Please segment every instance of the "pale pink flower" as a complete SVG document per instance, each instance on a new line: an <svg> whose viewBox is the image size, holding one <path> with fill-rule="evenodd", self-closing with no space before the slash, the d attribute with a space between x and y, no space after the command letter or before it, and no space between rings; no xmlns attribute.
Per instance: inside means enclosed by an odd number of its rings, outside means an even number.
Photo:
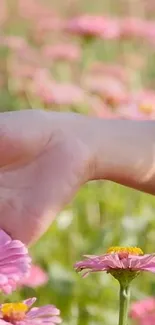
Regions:
<svg viewBox="0 0 155 325"><path fill-rule="evenodd" d="M119 80L118 79L111 76L103 75L100 75L96 76L90 76L86 77L84 81L84 85L88 91L101 97L105 102L107 104L110 106L115 107L124 103L125 103L128 97L127 91L125 85Z"/></svg>
<svg viewBox="0 0 155 325"><path fill-rule="evenodd" d="M146 120L148 117L144 112L140 111L139 108L138 104L133 100L129 101L123 105L120 105L117 109L117 113L121 118L125 119L142 120ZM149 119L150 117L149 115Z"/></svg>
<svg viewBox="0 0 155 325"><path fill-rule="evenodd" d="M134 98L138 105L140 110L141 111L149 115L150 114L154 112L155 112L155 94L154 90L149 89L145 89L135 94Z"/></svg>
<svg viewBox="0 0 155 325"><path fill-rule="evenodd" d="M26 275L30 268L31 259L29 257L27 248L25 247L23 243L18 240L12 240L11 237L2 230L0 230L0 288L5 294L9 294L10 293L14 290L16 289L16 284Z"/></svg>
<svg viewBox="0 0 155 325"><path fill-rule="evenodd" d="M48 281L49 278L47 272L44 271L40 266L32 264L28 277L23 278L20 282L20 286L26 286L28 287L35 288L39 286L45 285Z"/></svg>
<svg viewBox="0 0 155 325"><path fill-rule="evenodd" d="M84 276L92 272L104 271L109 273L113 271L117 271L124 270L139 272L140 271L149 271L155 273L155 254L147 254L143 255L143 253L141 249L133 247L111 247L106 254L97 256L98 255L85 255L85 260L76 263L75 265L75 269L79 272L83 270L85 270Z"/></svg>
<svg viewBox="0 0 155 325"><path fill-rule="evenodd" d="M139 320L145 317L146 317L151 314L154 314L154 320L155 318L155 298L151 297L148 297L148 298L132 303L130 310L130 317L136 320Z"/></svg>
<svg viewBox="0 0 155 325"><path fill-rule="evenodd" d="M85 95L83 90L78 86L73 84L62 84L56 83L52 85L51 89L51 93L53 97L53 104L60 105L77 105L85 102Z"/></svg>
<svg viewBox="0 0 155 325"><path fill-rule="evenodd" d="M126 38L143 38L145 37L146 21L140 18L130 17L125 17L121 22L121 37Z"/></svg>
<svg viewBox="0 0 155 325"><path fill-rule="evenodd" d="M107 119L116 119L120 117L114 112L112 110L109 106L104 103L101 99L97 97L92 96L87 100L88 102L88 104L91 110L89 113L89 115L94 116L96 116L100 118Z"/></svg>
<svg viewBox="0 0 155 325"><path fill-rule="evenodd" d="M117 110L117 112L121 117L129 119L135 119L142 120L151 119L155 119L155 95L154 91L150 90L143 90L133 94L132 93L128 101L125 105L121 105Z"/></svg>
<svg viewBox="0 0 155 325"><path fill-rule="evenodd" d="M34 94L38 96L44 104L51 105L77 105L81 103L84 103L85 99L85 94L83 90L78 86L73 84L67 83L64 84L58 83L53 80L48 79L48 77L43 76L43 78L39 77L39 73L37 78L36 79L37 75L36 75L33 86L33 90Z"/></svg>
<svg viewBox="0 0 155 325"><path fill-rule="evenodd" d="M125 83L128 81L128 70L125 66L118 64L107 63L99 62L94 62L90 68L90 73L91 73L96 76L106 76L104 75L111 77L116 78Z"/></svg>
<svg viewBox="0 0 155 325"><path fill-rule="evenodd" d="M110 39L114 38L118 38L120 31L119 25L117 20L112 18L101 16L88 15L84 15L74 18L73 18L67 21L65 26L65 30L71 33L78 35L82 35L86 37L97 37Z"/></svg>
<svg viewBox="0 0 155 325"><path fill-rule="evenodd" d="M31 306L35 303L36 299L37 298L30 298L23 301L24 302L15 303L11 303L1 304L0 307L0 324L3 325L37 325L48 324L52 325L59 324L61 323L60 312L55 306L51 305L47 305L39 307L35 307L31 308Z"/></svg>
<svg viewBox="0 0 155 325"><path fill-rule="evenodd" d="M1 37L0 42L1 40L1 45L6 46L10 49L13 50L18 50L23 49L24 51L26 50L28 45L26 41L23 37L17 36L6 36L4 37L5 36Z"/></svg>
<svg viewBox="0 0 155 325"><path fill-rule="evenodd" d="M42 53L45 58L48 59L60 61L68 61L72 62L80 60L81 56L81 48L73 44L69 44L61 43L60 44L50 45L46 45L43 49Z"/></svg>
<svg viewBox="0 0 155 325"><path fill-rule="evenodd" d="M155 45L155 25L154 21L147 21L145 28L144 35L146 41L153 45Z"/></svg>

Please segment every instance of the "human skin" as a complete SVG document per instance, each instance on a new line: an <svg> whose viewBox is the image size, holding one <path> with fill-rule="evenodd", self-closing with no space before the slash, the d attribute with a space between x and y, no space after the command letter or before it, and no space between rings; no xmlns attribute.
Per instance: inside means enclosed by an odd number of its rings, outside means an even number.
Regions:
<svg viewBox="0 0 155 325"><path fill-rule="evenodd" d="M10 234L13 238L20 239L26 244L30 244L36 240L48 229L55 217L72 199L80 187L88 181L100 179L112 181L155 195L155 122L151 121L144 121L106 120L87 117L79 114L69 113L46 112L39 110L27 110L16 112L8 112L0 114L0 227Z"/></svg>

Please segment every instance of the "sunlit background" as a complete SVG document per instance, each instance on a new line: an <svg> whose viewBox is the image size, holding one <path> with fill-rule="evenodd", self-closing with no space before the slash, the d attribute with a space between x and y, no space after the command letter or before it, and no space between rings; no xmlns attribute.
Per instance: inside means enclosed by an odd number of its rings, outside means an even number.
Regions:
<svg viewBox="0 0 155 325"><path fill-rule="evenodd" d="M51 111L72 111L103 118L154 119L155 115L155 0L55 0L0 0L0 111L40 108ZM101 182L94 182L85 186L77 195L74 200L56 219L49 230L31 250L34 263L41 267L46 273L40 281L38 271L34 272L31 281L12 295L9 299L17 300L32 296L37 296L39 304L55 304L61 311L64 325L117 325L118 291L118 284L111 276L103 273L91 275L84 280L73 269L73 264L85 254L91 254L104 253L110 245L126 245L139 246L147 253L155 251L155 201L153 197L114 184ZM145 273L135 280L132 290L132 301L155 295L155 276Z"/></svg>

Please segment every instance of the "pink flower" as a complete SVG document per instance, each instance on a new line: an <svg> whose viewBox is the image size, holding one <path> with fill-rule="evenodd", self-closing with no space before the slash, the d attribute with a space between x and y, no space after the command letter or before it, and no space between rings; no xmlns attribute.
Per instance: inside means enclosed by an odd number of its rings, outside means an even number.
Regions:
<svg viewBox="0 0 155 325"><path fill-rule="evenodd" d="M29 276L24 278L20 281L20 285L23 286L32 287L30 288L35 288L39 286L41 286L47 283L49 277L48 276L48 275L40 266L32 264L30 271Z"/></svg>
<svg viewBox="0 0 155 325"><path fill-rule="evenodd" d="M147 315L147 316L142 318L142 319L139 320L138 325L154 325L155 323L155 314L149 314L151 315Z"/></svg>
<svg viewBox="0 0 155 325"><path fill-rule="evenodd" d="M126 38L134 38L132 37L144 38L145 36L146 24L148 23L144 20L139 18L129 17L125 17L127 18L122 19L121 26L121 37Z"/></svg>
<svg viewBox="0 0 155 325"><path fill-rule="evenodd" d="M5 36L1 37L0 42L1 40L1 45L6 46L10 49L13 50L19 50L21 49L25 51L26 49L27 51L27 44L25 39L19 36L8 36L4 37Z"/></svg>
<svg viewBox="0 0 155 325"><path fill-rule="evenodd" d="M117 108L117 112L118 116L124 119L139 120L145 120L147 119L147 115L143 112L139 110L139 107L135 101L131 101L130 103L130 101L125 104L126 105L121 105L121 106Z"/></svg>
<svg viewBox="0 0 155 325"><path fill-rule="evenodd" d="M83 90L78 86L70 83L58 83L53 80L50 80L47 75L43 73L38 71L35 76L34 78L33 91L35 95L39 96L39 97L44 104L51 105L77 105L83 103L85 100L85 94Z"/></svg>
<svg viewBox="0 0 155 325"><path fill-rule="evenodd" d="M91 109L91 113L90 111L89 115L94 116L96 116L100 118L109 119L115 119L119 118L119 116L115 114L109 106L104 103L103 102L100 98L91 96L92 97L88 98L88 104Z"/></svg>
<svg viewBox="0 0 155 325"><path fill-rule="evenodd" d="M119 37L120 31L118 21L112 18L105 17L103 16L83 15L78 17L71 19L67 21L65 26L65 30L73 34L80 35L82 35L86 37L90 36L91 37L97 37L110 39Z"/></svg>
<svg viewBox="0 0 155 325"><path fill-rule="evenodd" d="M14 290L16 289L16 285L27 273L30 267L30 264L31 260L28 254L28 251L24 244L18 240L12 240L10 236L6 234L3 230L0 230L0 288L5 294L9 294L10 293Z"/></svg>
<svg viewBox="0 0 155 325"><path fill-rule="evenodd" d="M146 41L153 45L155 45L155 25L154 21L147 21L146 24L145 28L144 35Z"/></svg>
<svg viewBox="0 0 155 325"><path fill-rule="evenodd" d="M16 303L11 303L1 304L0 309L0 324L3 325L27 325L48 324L52 325L59 324L61 323L60 312L56 307L52 305L48 305L40 307L36 307L30 308L34 303L36 300L36 298L30 298L22 302Z"/></svg>
<svg viewBox="0 0 155 325"><path fill-rule="evenodd" d="M121 117L131 119L145 120L148 119L155 119L155 92L151 90L143 90L141 91L131 95L128 101L125 105L120 106L117 111L120 116Z"/></svg>
<svg viewBox="0 0 155 325"><path fill-rule="evenodd" d="M106 104L110 106L115 107L126 102L127 98L127 92L126 88L122 82L116 78L106 75L101 75L99 76L88 76L84 81L85 86L90 92L99 96L104 100Z"/></svg>
<svg viewBox="0 0 155 325"><path fill-rule="evenodd" d="M100 62L94 62L90 68L90 73L96 74L94 75L97 76L106 76L104 75L118 79L123 82L126 83L128 80L128 71L126 67L122 65L122 66L118 64L111 64Z"/></svg>
<svg viewBox="0 0 155 325"><path fill-rule="evenodd" d="M98 256L85 255L85 260L76 263L75 265L75 269L79 272L83 270L87 271L83 274L86 275L92 272L105 271L109 273L112 273L119 274L118 270L126 271L126 270L130 271L130 274L141 271L149 271L155 273L155 254L147 254L143 255L143 253L141 249L134 247L111 247L106 254Z"/></svg>
<svg viewBox="0 0 155 325"><path fill-rule="evenodd" d="M131 306L130 313L130 317L136 320L139 320L145 317L146 317L151 314L154 313L154 320L155 318L155 298L151 297L149 297L147 298L137 302L134 302Z"/></svg>
<svg viewBox="0 0 155 325"><path fill-rule="evenodd" d="M72 62L80 60L81 56L81 51L80 47L77 46L72 44L67 44L59 43L61 44L52 45L48 45L44 47L43 52L43 56L47 58L48 59L57 60L70 61Z"/></svg>

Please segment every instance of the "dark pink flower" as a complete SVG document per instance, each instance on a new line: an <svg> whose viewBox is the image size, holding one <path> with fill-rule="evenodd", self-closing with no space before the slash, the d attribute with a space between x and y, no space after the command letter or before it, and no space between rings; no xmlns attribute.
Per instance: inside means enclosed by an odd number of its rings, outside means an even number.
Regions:
<svg viewBox="0 0 155 325"><path fill-rule="evenodd" d="M41 286L47 283L49 278L48 275L40 266L32 264L29 274L29 276L22 279L22 281L20 281L20 286L25 286L33 288L35 288L39 286Z"/></svg>
<svg viewBox="0 0 155 325"><path fill-rule="evenodd" d="M5 294L9 294L10 293L14 290L16 289L16 284L26 275L30 268L31 259L30 259L27 248L25 247L23 243L18 240L12 240L10 236L6 234L3 230L0 230L0 288Z"/></svg>
<svg viewBox="0 0 155 325"><path fill-rule="evenodd" d="M1 304L0 309L0 324L3 325L37 325L48 324L52 325L59 324L61 323L60 312L56 307L52 305L48 305L40 307L35 307L31 308L31 307L34 303L36 300L36 298L30 298L22 302L16 303L11 303Z"/></svg>
<svg viewBox="0 0 155 325"><path fill-rule="evenodd" d="M111 273L114 271L116 273L120 270L125 271L127 270L134 273L136 272L143 271L149 271L154 273L155 271L155 254L147 254L143 255L143 253L141 249L134 247L111 247L106 254L97 256L85 255L85 260L76 263L75 265L75 269L79 272L83 270L85 270L84 276L92 272L105 271Z"/></svg>

